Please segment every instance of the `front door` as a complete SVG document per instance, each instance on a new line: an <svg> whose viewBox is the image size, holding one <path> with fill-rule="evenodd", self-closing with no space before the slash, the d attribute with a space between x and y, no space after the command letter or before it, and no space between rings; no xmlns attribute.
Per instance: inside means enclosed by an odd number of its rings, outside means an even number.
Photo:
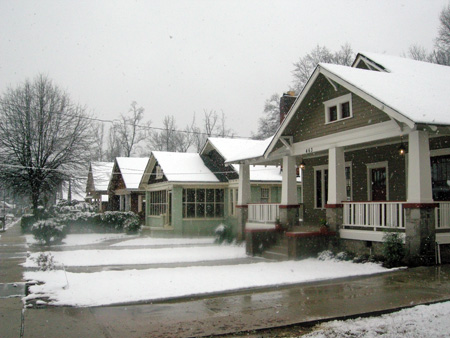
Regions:
<svg viewBox="0 0 450 338"><path fill-rule="evenodd" d="M387 194L386 193L386 189L387 185L386 184L386 169L385 167L381 167L379 168L372 168L371 171L371 200L374 201L386 201Z"/></svg>

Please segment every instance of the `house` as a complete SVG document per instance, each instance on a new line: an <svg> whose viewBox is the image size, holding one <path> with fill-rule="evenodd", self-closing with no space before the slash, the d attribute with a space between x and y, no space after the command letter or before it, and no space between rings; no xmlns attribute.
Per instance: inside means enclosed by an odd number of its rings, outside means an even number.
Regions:
<svg viewBox="0 0 450 338"><path fill-rule="evenodd" d="M246 167L255 164L269 164L282 160L283 170L282 198L279 206L281 222L300 225L286 235L292 237L301 232L301 228L318 226L321 219L326 219L330 229L339 235L341 245L351 251L362 253L379 252L385 231L398 232L404 239L408 258L423 263L438 262L448 249L450 241L450 121L450 67L390 56L371 53L359 53L351 67L327 64L318 64L306 85L293 104L273 138L263 152L230 158L227 163L238 163ZM299 202L293 192L295 188L295 165L302 164L303 190L302 223L298 223ZM245 208L249 202L249 197L241 191L238 204ZM248 174L239 176L240 184L246 184ZM247 222L244 216L242 222Z"/></svg>
<svg viewBox="0 0 450 338"><path fill-rule="evenodd" d="M86 186L86 195L85 200L97 206L99 211L106 211L108 203L108 186L111 178L114 162L92 162L89 164L89 168Z"/></svg>
<svg viewBox="0 0 450 338"><path fill-rule="evenodd" d="M143 214L145 209L144 204L144 191L139 189L139 184L149 159L148 157L139 158L125 157L117 157L114 162L111 180L109 181L108 190L109 199L108 210L115 211L131 211L137 213Z"/></svg>
<svg viewBox="0 0 450 338"><path fill-rule="evenodd" d="M146 191L146 224L153 234L173 236L198 236L213 235L216 227L222 223L230 225L237 234L237 196L239 188L239 165L225 165L225 159L238 149L249 148L265 142L252 140L209 138L200 153L181 153L153 151L140 184L140 189ZM255 166L250 169L250 189L253 202L270 205L279 201L281 179L280 168L273 167ZM274 212L271 216L274 222L277 216Z"/></svg>

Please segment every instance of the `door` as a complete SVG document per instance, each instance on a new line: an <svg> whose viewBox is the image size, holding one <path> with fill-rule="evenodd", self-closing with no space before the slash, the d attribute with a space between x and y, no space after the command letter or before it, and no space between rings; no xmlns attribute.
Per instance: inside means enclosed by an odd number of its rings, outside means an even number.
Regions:
<svg viewBox="0 0 450 338"><path fill-rule="evenodd" d="M171 226L172 220L172 192L170 189L168 192L168 198L167 209L168 207L167 214L167 223L165 223L169 226Z"/></svg>
<svg viewBox="0 0 450 338"><path fill-rule="evenodd" d="M387 187L386 182L386 169L385 167L382 167L378 168L372 168L371 171L371 200L374 201L386 201L387 194L386 193L387 189L385 188Z"/></svg>

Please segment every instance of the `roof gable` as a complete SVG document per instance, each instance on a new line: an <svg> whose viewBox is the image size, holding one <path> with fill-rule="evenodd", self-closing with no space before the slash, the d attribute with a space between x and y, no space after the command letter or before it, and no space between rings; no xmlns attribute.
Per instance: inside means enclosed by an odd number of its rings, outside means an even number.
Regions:
<svg viewBox="0 0 450 338"><path fill-rule="evenodd" d="M139 188L139 184L149 159L148 157L140 158L117 157L115 161L114 170L114 175L120 175L122 178L126 189L135 190Z"/></svg>
<svg viewBox="0 0 450 338"><path fill-rule="evenodd" d="M95 191L106 191L108 187L112 174L114 162L91 162L88 175L88 182L89 188Z"/></svg>

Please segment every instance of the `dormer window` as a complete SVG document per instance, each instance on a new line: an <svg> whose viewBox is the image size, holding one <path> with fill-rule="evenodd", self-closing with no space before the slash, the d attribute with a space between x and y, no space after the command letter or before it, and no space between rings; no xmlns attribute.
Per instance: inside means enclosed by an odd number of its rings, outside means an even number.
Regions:
<svg viewBox="0 0 450 338"><path fill-rule="evenodd" d="M353 117L352 110L352 102L351 93L343 96L324 102L325 110L325 123L331 123L345 119Z"/></svg>
<svg viewBox="0 0 450 338"><path fill-rule="evenodd" d="M156 179L162 179L163 177L163 172L160 166L158 164L156 167Z"/></svg>

